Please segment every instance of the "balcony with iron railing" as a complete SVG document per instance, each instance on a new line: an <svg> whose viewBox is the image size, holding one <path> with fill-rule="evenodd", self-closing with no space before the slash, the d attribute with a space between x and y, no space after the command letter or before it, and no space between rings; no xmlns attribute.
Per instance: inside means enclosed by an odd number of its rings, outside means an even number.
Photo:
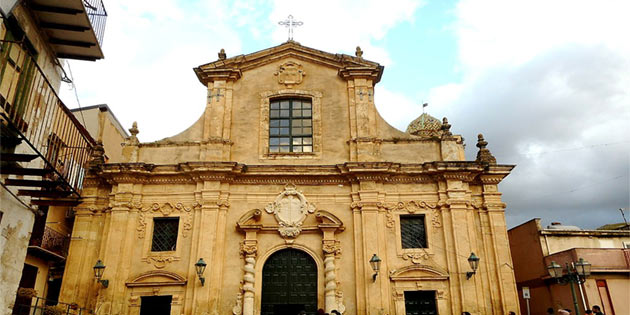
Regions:
<svg viewBox="0 0 630 315"><path fill-rule="evenodd" d="M73 206L77 204L86 170L85 168L95 142L86 130L59 98L55 90L34 57L30 55L22 42L0 40L0 121L1 135L0 170L5 188L9 186L17 187L11 191L18 196L25 196L32 205L44 205Z"/></svg>
<svg viewBox="0 0 630 315"><path fill-rule="evenodd" d="M63 260L67 257L70 241L70 237L66 234L57 231L47 226L45 226L42 232L38 233L34 231L31 237L28 248L30 253L36 256L41 256L47 260Z"/></svg>

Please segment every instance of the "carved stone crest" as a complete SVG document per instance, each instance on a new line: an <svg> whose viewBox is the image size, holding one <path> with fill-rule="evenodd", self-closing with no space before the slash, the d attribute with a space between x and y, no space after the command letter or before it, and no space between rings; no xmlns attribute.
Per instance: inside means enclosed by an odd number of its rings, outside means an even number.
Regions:
<svg viewBox="0 0 630 315"><path fill-rule="evenodd" d="M296 190L295 185L289 184L285 186L285 190L277 196L274 202L269 204L265 207L265 211L270 214L274 214L279 226L278 230L281 235L286 238L294 238L298 236L302 229L302 224L309 213L313 213L315 210L315 206L309 203L301 192Z"/></svg>
<svg viewBox="0 0 630 315"><path fill-rule="evenodd" d="M293 61L289 61L279 66L277 72L273 73L278 77L278 81L280 84L284 84L289 88L293 85L297 85L301 83L304 75L306 75L301 65Z"/></svg>

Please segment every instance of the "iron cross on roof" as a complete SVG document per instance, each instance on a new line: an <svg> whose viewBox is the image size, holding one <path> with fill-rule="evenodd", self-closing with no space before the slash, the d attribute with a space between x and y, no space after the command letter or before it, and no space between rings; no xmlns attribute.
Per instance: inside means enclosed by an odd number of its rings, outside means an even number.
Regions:
<svg viewBox="0 0 630 315"><path fill-rule="evenodd" d="M295 21L292 15L289 15L287 19L283 21L278 22L279 25L282 25L288 28L288 40L291 41L293 40L293 31L294 27L300 26L304 23L300 21Z"/></svg>

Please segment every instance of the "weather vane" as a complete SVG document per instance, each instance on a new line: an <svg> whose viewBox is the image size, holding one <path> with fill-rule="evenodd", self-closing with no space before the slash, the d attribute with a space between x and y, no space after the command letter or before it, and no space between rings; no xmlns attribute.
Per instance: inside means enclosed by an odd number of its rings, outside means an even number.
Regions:
<svg viewBox="0 0 630 315"><path fill-rule="evenodd" d="M283 21L278 22L279 26L280 25L286 26L289 30L288 31L288 40L291 41L293 40L293 31L294 27L300 26L304 23L300 21L295 21L292 15L289 15L287 19Z"/></svg>

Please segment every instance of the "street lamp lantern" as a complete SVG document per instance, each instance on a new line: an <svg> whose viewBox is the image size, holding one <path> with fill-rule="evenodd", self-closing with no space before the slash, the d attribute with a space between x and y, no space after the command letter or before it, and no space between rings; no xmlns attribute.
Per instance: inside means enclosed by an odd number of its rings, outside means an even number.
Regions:
<svg viewBox="0 0 630 315"><path fill-rule="evenodd" d="M578 262L576 264L575 262L575 267L579 275L584 278L589 276L591 272L591 264L583 259L584 258L579 258Z"/></svg>
<svg viewBox="0 0 630 315"><path fill-rule="evenodd" d="M99 258L93 268L94 271L94 275L98 283L100 283L103 287L107 288L108 286L109 281L101 279L103 275L105 267L105 266L101 260Z"/></svg>
<svg viewBox="0 0 630 315"><path fill-rule="evenodd" d="M579 285L584 283L591 272L591 264L582 258L579 258L577 262L566 263L566 274L563 275L563 270L562 266L553 261L551 263L547 268L550 276L555 279L560 284L564 285L569 284L571 289L575 312L579 315L579 310L575 287L574 288L574 283Z"/></svg>
<svg viewBox="0 0 630 315"><path fill-rule="evenodd" d="M203 286L205 282L205 277L203 277L203 275L205 271L207 265L203 259L204 258L200 258L197 263L195 263L196 272L198 276L202 285Z"/></svg>
<svg viewBox="0 0 630 315"><path fill-rule="evenodd" d="M562 277L562 266L558 264L554 261L552 261L550 265L547 267L549 274L552 278L558 279Z"/></svg>
<svg viewBox="0 0 630 315"><path fill-rule="evenodd" d="M467 277L467 279L470 279L476 272L477 271L480 259L480 258L475 255L474 252L471 252L471 254L468 259L467 259L469 263L471 268L473 271L472 272L468 272L466 273Z"/></svg>
<svg viewBox="0 0 630 315"><path fill-rule="evenodd" d="M369 262L372 268L375 273L373 275L373 281L375 281L380 269L381 259L375 254L373 254L373 255Z"/></svg>

